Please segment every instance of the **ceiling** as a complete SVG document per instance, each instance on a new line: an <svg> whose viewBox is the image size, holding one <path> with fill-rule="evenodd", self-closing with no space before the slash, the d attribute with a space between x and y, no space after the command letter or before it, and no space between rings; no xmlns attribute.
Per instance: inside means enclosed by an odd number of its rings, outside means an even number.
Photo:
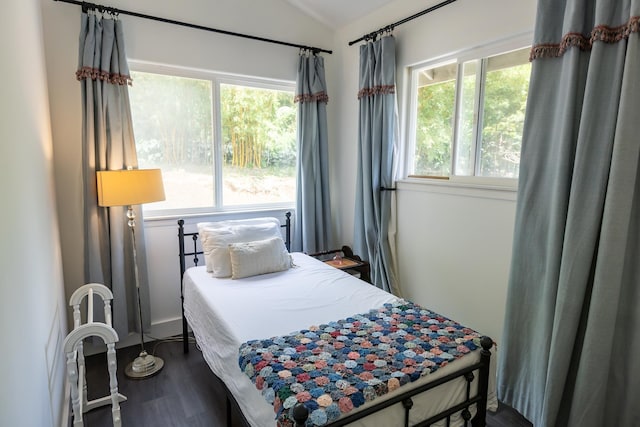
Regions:
<svg viewBox="0 0 640 427"><path fill-rule="evenodd" d="M332 28L337 29L342 27L362 17L387 4L394 2L396 0L286 0L291 4L319 21Z"/></svg>

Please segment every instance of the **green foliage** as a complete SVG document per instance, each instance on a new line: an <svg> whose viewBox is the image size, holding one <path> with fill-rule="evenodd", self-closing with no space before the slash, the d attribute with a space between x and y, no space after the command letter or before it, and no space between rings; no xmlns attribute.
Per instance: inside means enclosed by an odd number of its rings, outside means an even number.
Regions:
<svg viewBox="0 0 640 427"><path fill-rule="evenodd" d="M134 85L130 92L138 155L141 164L187 167L191 170L210 170L214 162L213 151L212 85L211 81L137 72L133 72ZM296 109L291 92L262 89L231 85L221 85L222 155L226 165L242 168L290 168L295 166L296 150Z"/></svg>
<svg viewBox="0 0 640 427"><path fill-rule="evenodd" d="M455 81L447 81L437 84L425 86L418 89L418 107L416 125L416 145L414 161L415 173L421 175L433 175L446 176L450 175L452 133L455 101Z"/></svg>
<svg viewBox="0 0 640 427"><path fill-rule="evenodd" d="M484 98L482 122L480 170L475 173L484 176L509 177L517 177L530 71L530 63L488 72L484 88ZM414 169L416 174L446 176L450 175L454 121L456 84L455 79L421 87L418 91ZM463 78L461 119L458 130L458 148L457 171L462 174L470 171L475 154L471 152L474 126L475 78L475 74Z"/></svg>
<svg viewBox="0 0 640 427"><path fill-rule="evenodd" d="M486 81L482 139L481 167L480 174L484 176L511 177L518 177L520 153L530 71L530 63L518 66L502 69L488 73Z"/></svg>
<svg viewBox="0 0 640 427"><path fill-rule="evenodd" d="M213 164L212 149L211 83L207 81L170 76L133 72L134 85L130 92L132 113L135 130L138 155L142 163L177 165L182 164L209 165Z"/></svg>
<svg viewBox="0 0 640 427"><path fill-rule="evenodd" d="M295 127L296 112L291 93L271 90L250 88L230 85L222 85L221 91L222 144L225 164L232 166L244 168L250 167L257 168L277 166L287 166L295 163L296 143Z"/></svg>

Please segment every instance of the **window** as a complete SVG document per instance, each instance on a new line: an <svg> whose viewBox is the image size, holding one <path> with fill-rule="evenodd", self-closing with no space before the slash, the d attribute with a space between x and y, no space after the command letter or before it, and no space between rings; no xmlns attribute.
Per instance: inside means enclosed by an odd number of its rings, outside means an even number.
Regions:
<svg viewBox="0 0 640 427"><path fill-rule="evenodd" d="M174 70L162 74L138 71L132 72L133 84L130 94L134 131L140 168L161 168L165 187L166 201L149 205L149 210L178 213L207 211L278 204L290 205L295 201L296 141L296 107L294 103L294 84L254 79L232 78L211 73L180 74Z"/></svg>
<svg viewBox="0 0 640 427"><path fill-rule="evenodd" d="M475 176L505 178L518 178L519 160L530 72L529 47L495 55L467 60L452 60L448 62L412 68L413 99L412 120L413 155L409 164L410 175L428 177Z"/></svg>

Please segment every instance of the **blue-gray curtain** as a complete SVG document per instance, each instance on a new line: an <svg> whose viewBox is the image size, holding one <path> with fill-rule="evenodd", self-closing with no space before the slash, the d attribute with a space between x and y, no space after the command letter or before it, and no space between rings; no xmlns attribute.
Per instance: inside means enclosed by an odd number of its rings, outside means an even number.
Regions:
<svg viewBox="0 0 640 427"><path fill-rule="evenodd" d="M519 410L537 427L640 426L640 363L640 168L640 0L540 0L532 52L533 63L522 149L514 242L504 333L499 364L499 398Z"/></svg>
<svg viewBox="0 0 640 427"><path fill-rule="evenodd" d="M139 328L131 235L127 224L125 207L104 208L97 206L96 171L125 169L129 167L137 168L137 160L128 93L128 85L131 81L125 52L122 22L113 16L89 11L82 12L79 42L79 63L76 75L81 84L83 116L82 140L83 160L85 281L105 284L113 291L113 324L121 339ZM135 205L137 220L136 234L143 322L148 327L150 323L148 285L143 219L140 207Z"/></svg>
<svg viewBox="0 0 640 427"><path fill-rule="evenodd" d="M400 295L396 280L392 249L389 243L389 230L392 220L392 206L394 182L394 156L397 134L397 106L395 90L396 81L395 40L392 35L387 35L377 40L368 42L360 47L359 88L359 121L358 156L354 227L354 252L370 262L372 283L385 290Z"/></svg>
<svg viewBox="0 0 640 427"><path fill-rule="evenodd" d="M298 150L297 169L297 191L294 235L292 245L292 250L312 253L332 249L330 192L329 187L328 144L326 107L328 102L327 88L325 79L324 58L316 54L301 50L298 63L297 86L295 100L299 105L297 135Z"/></svg>

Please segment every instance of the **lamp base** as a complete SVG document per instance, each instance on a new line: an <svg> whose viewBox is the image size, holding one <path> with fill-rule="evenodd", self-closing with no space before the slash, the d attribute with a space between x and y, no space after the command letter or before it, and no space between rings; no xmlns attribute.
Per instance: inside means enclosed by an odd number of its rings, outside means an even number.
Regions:
<svg viewBox="0 0 640 427"><path fill-rule="evenodd" d="M150 377L158 373L163 368L164 364L163 359L147 354L147 352L143 350L137 358L126 366L125 370L125 374L128 378L137 379L142 379Z"/></svg>

